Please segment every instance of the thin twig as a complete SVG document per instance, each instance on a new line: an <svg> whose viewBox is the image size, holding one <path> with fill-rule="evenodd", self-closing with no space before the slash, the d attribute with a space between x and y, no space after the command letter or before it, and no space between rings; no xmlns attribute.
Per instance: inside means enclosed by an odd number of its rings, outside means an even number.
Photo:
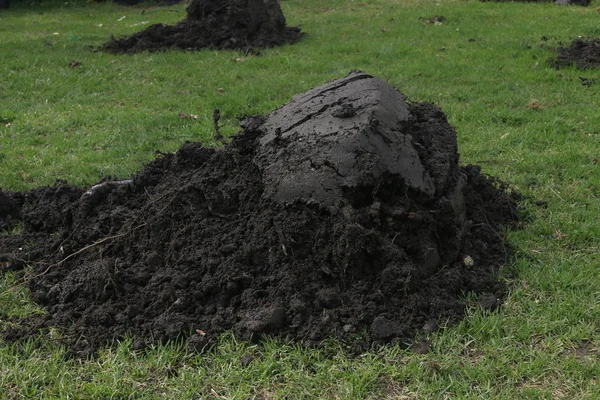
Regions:
<svg viewBox="0 0 600 400"><path fill-rule="evenodd" d="M131 230L129 230L121 234L106 237L86 246L75 252L69 255L60 261L56 263L50 265L41 273L37 275L30 277L30 279L34 279L44 275L52 268L59 265L63 263L69 259L87 250L105 242L114 239L125 236L133 230L135 230L146 225L146 223L141 224Z"/></svg>
<svg viewBox="0 0 600 400"><path fill-rule="evenodd" d="M26 278L29 280L38 278L48 273L50 269L59 265L65 262L71 258L89 249L99 245L110 240L116 239L124 236L135 230L136 230L146 225L145 223L139 225L132 229L120 234L106 237L86 246L75 252L69 255L58 262L50 265L42 272L36 275ZM17 284L12 285L10 288L0 293L0 297L3 297L17 288L22 286L26 283L24 281Z"/></svg>

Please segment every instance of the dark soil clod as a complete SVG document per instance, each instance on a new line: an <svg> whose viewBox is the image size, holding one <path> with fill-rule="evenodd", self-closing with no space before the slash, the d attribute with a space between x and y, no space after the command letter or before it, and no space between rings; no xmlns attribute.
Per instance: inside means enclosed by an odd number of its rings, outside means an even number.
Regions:
<svg viewBox="0 0 600 400"><path fill-rule="evenodd" d="M430 103L408 103L402 94L383 81L359 71L298 95L265 118L252 117L230 143L219 149L203 147L200 143L186 143L174 154L163 154L130 180L101 186L94 196L85 195L89 190L62 183L25 192L0 192L0 255L6 259L26 260L33 267L27 280L33 299L46 307L47 313L15 321L4 336L15 341L50 327L60 327L64 342L83 355L129 333L135 335L137 344L183 338L191 349L202 349L225 331L231 330L241 339L256 339L265 333L315 345L329 336L344 339L358 351L372 344L410 339L418 332L464 317L466 293L481 294L481 303L496 309L504 294L504 286L497 278L498 269L511 257L500 226L514 224L518 218L514 198L495 180L482 175L478 166L459 167L456 136L441 109ZM11 225L22 223L22 233L8 234Z"/></svg>
<svg viewBox="0 0 600 400"><path fill-rule="evenodd" d="M591 78L579 77L580 80L583 86L588 87L589 87L595 84L597 80L595 78Z"/></svg>
<svg viewBox="0 0 600 400"><path fill-rule="evenodd" d="M277 0L195 0L187 7L187 17L175 25L155 24L129 37L113 38L102 46L102 49L114 53L134 53L144 51L154 52L175 49L189 50L210 49L237 49L245 51L254 51L259 48L266 48L295 42L303 36L299 28L286 27L286 21Z"/></svg>

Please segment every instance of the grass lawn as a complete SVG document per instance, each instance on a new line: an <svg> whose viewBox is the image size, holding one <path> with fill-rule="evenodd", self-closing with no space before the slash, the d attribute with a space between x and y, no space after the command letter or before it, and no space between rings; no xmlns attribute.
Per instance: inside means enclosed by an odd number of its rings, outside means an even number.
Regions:
<svg viewBox="0 0 600 400"><path fill-rule="evenodd" d="M0 342L0 399L77 399L443 399L600 399L600 310L600 81L586 88L579 79L600 77L598 70L552 69L545 62L559 43L567 44L578 36L600 37L598 0L588 7L556 6L551 3L484 3L474 0L281 0L289 25L300 26L308 35L301 42L251 55L228 51L176 52L122 56L90 51L111 36L133 33L152 23L173 23L185 17L185 5L124 7L112 3L48 1L18 2L0 13L0 186L6 190L23 190L65 179L74 184L89 185L105 176L128 177L155 157L155 151L175 151L185 140L212 142L212 109L220 108L224 134L237 132L239 118L251 114L266 114L300 92L359 69L385 79L413 100L434 102L442 108L457 131L462 163L480 164L485 172L503 179L527 197L522 205L533 219L524 229L508 235L519 256L511 267L510 294L501 310L491 313L480 310L474 301L464 322L422 336L433 344L430 353L420 354L393 345L357 357L346 354L342 343L331 342L316 350L303 349L296 344L268 339L260 345L245 343L225 334L211 354L193 354L173 344L142 351L132 351L129 339L103 350L98 358L88 361L67 359L65 349L55 348L43 336L38 343L11 346ZM24 290L10 290L15 278L8 274L0 279L0 317L39 312ZM425 19L440 15L444 17L442 24L426 24ZM180 113L198 118L181 118Z"/></svg>

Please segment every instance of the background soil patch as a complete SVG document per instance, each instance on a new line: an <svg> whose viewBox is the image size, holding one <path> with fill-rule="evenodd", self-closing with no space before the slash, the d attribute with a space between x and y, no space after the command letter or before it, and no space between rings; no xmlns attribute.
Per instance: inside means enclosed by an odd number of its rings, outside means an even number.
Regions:
<svg viewBox="0 0 600 400"><path fill-rule="evenodd" d="M479 0L485 2L525 2L529 3L534 2L545 3L552 2L557 5L572 5L587 6L590 4L590 0Z"/></svg>
<svg viewBox="0 0 600 400"><path fill-rule="evenodd" d="M567 47L562 47L557 50L557 56L548 60L550 65L557 69L574 65L581 69L587 69L598 68L600 65L600 39L596 38L587 40L577 38Z"/></svg>
<svg viewBox="0 0 600 400"><path fill-rule="evenodd" d="M304 35L299 28L286 27L286 21L277 0L195 0L187 7L187 17L175 25L155 24L128 37L113 38L100 48L113 53L134 53L144 51L154 52L175 49L189 50L210 49L235 49L250 51L260 48L266 48L296 42Z"/></svg>
<svg viewBox="0 0 600 400"><path fill-rule="evenodd" d="M0 237L0 268L13 271L28 263L34 268L26 277L34 301L45 306L48 313L18 320L3 332L7 340L20 340L50 327L60 327L64 340L78 355L86 355L117 338L133 333L137 345L182 338L193 348L201 348L229 329L241 339L255 339L264 334L286 337L314 346L327 337L343 338L358 351L370 345L409 339L421 330L429 331L440 322L455 321L465 316L465 293L477 293L487 309L499 306L505 287L497 278L498 269L511 257L500 226L516 224L518 216L514 199L499 182L482 175L478 166L459 167L455 133L441 110L431 103L407 103L403 95L379 79L358 72L298 95L264 119L256 119L222 149L208 148L198 143L186 143L174 154L165 154L149 164L130 181L105 182L88 189L62 183L25 192L5 192L0 198L4 231ZM21 235L7 234L13 224L20 221L24 227Z"/></svg>

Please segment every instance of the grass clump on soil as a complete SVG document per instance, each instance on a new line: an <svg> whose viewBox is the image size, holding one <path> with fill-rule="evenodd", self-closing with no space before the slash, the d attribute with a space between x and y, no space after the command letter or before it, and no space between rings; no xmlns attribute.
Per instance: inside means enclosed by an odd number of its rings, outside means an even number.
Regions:
<svg viewBox="0 0 600 400"><path fill-rule="evenodd" d="M457 131L462 162L482 165L485 172L510 182L526 196L525 204L534 220L522 231L508 233L521 258L511 268L518 276L502 309L490 314L472 302L467 320L436 333L421 333L429 352L421 355L394 345L357 358L348 357L337 343L323 350L305 351L280 341L256 346L224 337L211 355L196 356L172 344L134 352L129 341L103 351L99 359L88 362L64 360L65 350L46 343L45 347L3 345L0 349L0 390L4 397L128 396L142 398L204 397L223 398L317 398L485 397L490 398L595 398L596 387L599 308L597 302L598 197L596 171L599 152L597 107L598 85L584 86L579 78L594 75L571 68L556 71L543 63L551 55L545 46L565 42L577 35L598 36L594 3L588 8L558 7L548 4L457 2L344 2L334 3L283 1L282 7L289 22L311 34L294 46L264 51L261 56L224 52L141 54L124 58L85 51L89 45L99 45L110 35L136 32L143 23L176 23L186 14L182 5L163 8L129 8L106 4L40 3L36 11L18 3L2 15L2 44L1 113L12 119L0 125L0 187L13 191L53 184L57 177L68 179L71 184L90 185L105 176L129 177L154 157L154 150L175 151L186 140L212 141L212 111L221 108L222 134L236 133L238 116L267 113L296 94L357 68L385 78L412 99L439 104ZM2 312L17 316L28 312L22 298L2 293ZM419 17L427 17L444 15L442 24L425 24ZM82 64L69 69L68 64L75 60Z"/></svg>

